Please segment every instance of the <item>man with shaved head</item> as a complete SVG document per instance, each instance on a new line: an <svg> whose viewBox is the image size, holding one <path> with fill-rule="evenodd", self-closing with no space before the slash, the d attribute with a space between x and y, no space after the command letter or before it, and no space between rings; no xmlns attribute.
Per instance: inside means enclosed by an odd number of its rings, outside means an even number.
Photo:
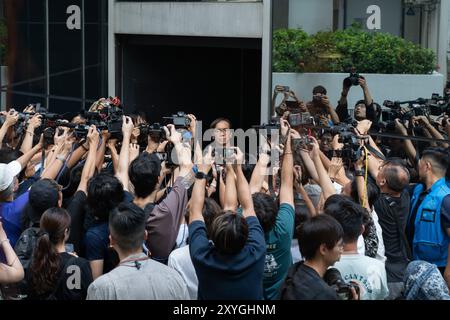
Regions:
<svg viewBox="0 0 450 320"><path fill-rule="evenodd" d="M409 172L400 160L388 160L383 162L379 169L376 179L377 184L381 192L380 196L374 205L376 211L379 219L379 223L382 229L382 233L385 246L385 254L387 259L385 263L389 290L389 299L394 299L400 296L403 286L403 280L404 272L411 257L409 246L405 233L408 215L410 210L410 198L408 188L410 177Z"/></svg>

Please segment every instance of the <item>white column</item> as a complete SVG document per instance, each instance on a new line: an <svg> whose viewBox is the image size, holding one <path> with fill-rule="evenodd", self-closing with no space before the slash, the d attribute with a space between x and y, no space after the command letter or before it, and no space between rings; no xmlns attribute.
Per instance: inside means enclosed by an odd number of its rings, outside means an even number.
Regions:
<svg viewBox="0 0 450 320"><path fill-rule="evenodd" d="M115 21L114 22L115 12L114 13L115 5L115 0L108 0L108 96L116 96L116 85L115 81L116 77L116 68L115 53L116 48L115 41L114 25Z"/></svg>
<svg viewBox="0 0 450 320"><path fill-rule="evenodd" d="M270 105L271 100L272 64L272 0L263 0L263 17L262 52L262 64L261 69L262 73L261 84L261 123L267 122L269 117Z"/></svg>
<svg viewBox="0 0 450 320"><path fill-rule="evenodd" d="M447 80L447 63L448 61L447 52L449 44L448 30L449 24L449 14L450 6L448 0L441 0L440 7L439 28L438 51L438 63L440 67L440 71L438 71L444 75L444 85Z"/></svg>

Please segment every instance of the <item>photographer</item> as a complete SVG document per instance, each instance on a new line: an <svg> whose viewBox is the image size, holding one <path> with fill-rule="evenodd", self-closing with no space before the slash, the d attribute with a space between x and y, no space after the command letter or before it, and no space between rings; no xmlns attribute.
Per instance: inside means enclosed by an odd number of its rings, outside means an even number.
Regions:
<svg viewBox="0 0 450 320"><path fill-rule="evenodd" d="M291 137L289 125L286 120L281 119L282 132L287 138L283 154L281 173L281 182L279 196L279 206L272 196L259 192L252 193L253 202L256 214L265 234L266 244L266 262L264 270L264 278L263 283L265 300L273 300L279 298L279 289L285 277L289 267L292 263L292 258L290 249L293 236L294 226L294 213L293 180L293 169L294 165L291 144ZM255 180L260 180L266 175L262 174L261 169L265 171L266 167L261 168L258 164L256 169L253 173L250 184L256 185ZM261 157L266 158L268 154L262 154Z"/></svg>
<svg viewBox="0 0 450 320"><path fill-rule="evenodd" d="M378 216L385 246L385 251L387 260L385 265L389 290L389 299L394 299L400 296L401 291L403 287L403 276L411 256L410 249L405 233L407 220L410 209L410 198L408 190L410 175L406 167L398 160L386 160L379 165L369 162L371 174L376 177L376 182L380 189L381 194L374 206Z"/></svg>
<svg viewBox="0 0 450 320"><path fill-rule="evenodd" d="M352 86L356 86L358 85L362 88L364 96L364 100L360 100L355 104L354 113L354 119L358 121L362 120L367 119L375 123L378 122L381 115L381 107L377 106L374 102L371 95L366 81L364 77L356 74L353 74L349 77L343 80L343 87L336 111L338 115L341 122L351 123L353 119L348 112L348 107L347 96Z"/></svg>
<svg viewBox="0 0 450 320"><path fill-rule="evenodd" d="M161 173L162 168L159 159L153 154L143 153L131 163L128 172L131 182L134 185L135 195L134 203L144 209L147 217L146 228L148 235L147 246L151 253L153 259L166 264L170 253L175 245L181 220L188 202L187 190L184 184L192 172L191 149L183 144L181 133L177 132L173 125L168 125L165 129L166 135L170 143L174 145L173 153L176 154L179 166L178 176L175 180L171 190L161 202L157 203L159 189L162 178Z"/></svg>
<svg viewBox="0 0 450 320"><path fill-rule="evenodd" d="M338 115L332 106L327 95L327 90L322 86L315 86L312 92L313 96L311 101L307 103L307 108L313 117L318 117L321 125L329 127L339 123L340 121Z"/></svg>
<svg viewBox="0 0 450 320"><path fill-rule="evenodd" d="M373 258L358 253L357 246L358 238L364 231L363 218L365 214L363 207L344 196L335 195L327 199L324 206L324 213L334 217L341 225L343 229L344 250L340 260L333 266L340 271L344 280L351 280L356 282L362 290L360 300L384 300L388 294L388 290L385 267L383 263Z"/></svg>
<svg viewBox="0 0 450 320"><path fill-rule="evenodd" d="M3 148L3 141L9 130L11 128L18 122L19 118L19 113L14 110L15 109L11 109L7 112L2 114L5 115L5 120L3 124L0 129L0 143Z"/></svg>
<svg viewBox="0 0 450 320"><path fill-rule="evenodd" d="M202 211L204 204L206 181L206 177L211 168L212 161L211 148L209 148L208 153L199 164L191 200L190 211L189 238L190 253L198 278L198 300L219 299L240 299L261 300L263 296L262 286L265 255L265 247L264 234L255 213L248 183L242 171L241 165L245 157L239 149L235 149L237 153L233 158L233 168L236 178L237 194L242 207L242 216L233 211L224 211L214 220L208 234L206 229Z"/></svg>
<svg viewBox="0 0 450 320"><path fill-rule="evenodd" d="M344 234L341 225L332 217L328 215L319 215L306 221L297 228L297 230L301 254L305 260L294 264L289 270L286 278L280 290L280 294L281 300L338 300L337 292L324 281L324 277L328 268L335 264L341 257L343 246L343 238ZM353 292L355 297L357 292Z"/></svg>

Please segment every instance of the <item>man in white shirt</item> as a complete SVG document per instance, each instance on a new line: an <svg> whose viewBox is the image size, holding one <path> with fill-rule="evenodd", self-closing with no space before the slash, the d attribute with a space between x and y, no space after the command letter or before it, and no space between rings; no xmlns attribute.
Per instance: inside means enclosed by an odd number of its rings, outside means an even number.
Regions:
<svg viewBox="0 0 450 320"><path fill-rule="evenodd" d="M111 212L109 220L110 238L111 244L117 252L121 261L114 270L97 278L88 288L87 300L187 300L189 297L186 285L178 273L172 269L147 257L142 251L142 244L148 235L145 229L145 211L132 203L123 203Z"/></svg>
<svg viewBox="0 0 450 320"><path fill-rule="evenodd" d="M341 274L344 281L348 282L352 281L358 284L360 288L360 300L384 300L388 295L387 278L384 264L378 260L358 253L358 248L357 246L358 238L364 231L363 219L364 209L358 204L349 199L342 197L341 201L336 201L324 208L324 212L334 217L341 225L344 231L344 251L341 257L340 261L336 262L334 266Z"/></svg>

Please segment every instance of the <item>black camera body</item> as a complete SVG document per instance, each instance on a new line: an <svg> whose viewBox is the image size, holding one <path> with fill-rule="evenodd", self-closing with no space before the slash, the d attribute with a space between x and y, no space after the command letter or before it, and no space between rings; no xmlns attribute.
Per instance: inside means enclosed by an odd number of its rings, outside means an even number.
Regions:
<svg viewBox="0 0 450 320"><path fill-rule="evenodd" d="M327 284L335 289L338 297L341 300L354 300L351 288L354 288L358 297L360 294L360 289L358 285L352 283L348 283L343 280L341 275L339 271L335 268L331 268L326 271L324 276L324 280Z"/></svg>
<svg viewBox="0 0 450 320"><path fill-rule="evenodd" d="M153 140L157 142L161 142L167 139L166 137L166 133L163 127L160 123L155 123L150 125L146 124L140 124L139 126L140 132L140 136L144 136L145 137L150 136Z"/></svg>
<svg viewBox="0 0 450 320"><path fill-rule="evenodd" d="M363 155L363 148L360 143L361 138L356 136L354 132L354 124L341 124L325 130L333 136L339 134L339 143L342 143L344 145L342 150L330 150L328 155L331 159L331 157L337 157L354 162L361 158Z"/></svg>
<svg viewBox="0 0 450 320"><path fill-rule="evenodd" d="M344 83L346 87L357 86L359 86L359 79L363 78L358 74L360 73L352 72L351 71L350 76L344 79Z"/></svg>
<svg viewBox="0 0 450 320"><path fill-rule="evenodd" d="M189 128L191 121L189 117L187 116L185 112L181 111L180 111L176 113L178 114L173 115L170 117L164 117L163 119L171 120L172 124L174 125L176 129L185 129Z"/></svg>

